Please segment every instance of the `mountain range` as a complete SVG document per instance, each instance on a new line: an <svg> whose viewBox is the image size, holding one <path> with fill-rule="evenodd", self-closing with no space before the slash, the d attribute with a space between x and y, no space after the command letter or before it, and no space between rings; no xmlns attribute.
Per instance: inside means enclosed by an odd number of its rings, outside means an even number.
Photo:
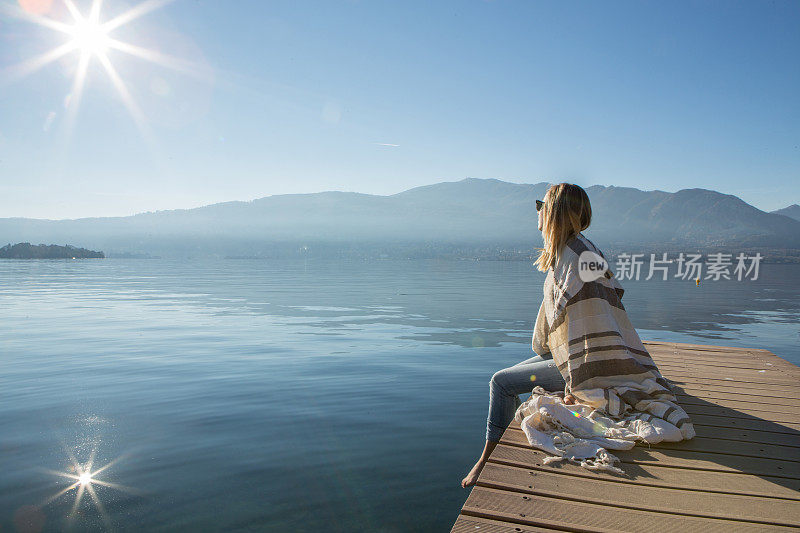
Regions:
<svg viewBox="0 0 800 533"><path fill-rule="evenodd" d="M541 243L534 200L542 198L550 183L520 184L491 179L467 179L424 186L387 196L345 192L275 195L254 200L219 203L197 208L148 212L130 216L51 220L20 218L0 218L0 242L67 243L105 251L107 256L145 254L167 257L206 256L279 256L303 253L388 256L418 254L437 256L436 250L448 250L445 255L470 256L477 250L530 252ZM593 223L584 233L601 248L628 249L729 248L800 250L800 208L796 204L774 212L764 212L732 195L696 187L675 192L595 185L585 188L593 208Z"/></svg>
<svg viewBox="0 0 800 533"><path fill-rule="evenodd" d="M787 207L773 211L770 213L784 215L794 219L800 221L800 205L796 204L793 204Z"/></svg>

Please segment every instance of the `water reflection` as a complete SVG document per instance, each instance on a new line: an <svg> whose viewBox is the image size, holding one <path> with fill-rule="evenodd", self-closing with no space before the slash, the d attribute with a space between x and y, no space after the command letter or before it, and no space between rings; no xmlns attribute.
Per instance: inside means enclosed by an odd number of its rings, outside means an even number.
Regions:
<svg viewBox="0 0 800 533"><path fill-rule="evenodd" d="M543 276L524 263L407 261L371 263L315 262L105 260L96 262L0 261L0 347L3 385L0 389L0 530L14 530L17 519L46 531L75 530L108 530L107 519L119 530L337 529L449 530L465 496L457 482L484 442L488 383L494 371L531 357L531 331L541 298ZM757 283L626 281L625 306L643 339L703 343L703 338L718 337L712 344L755 346L799 362L800 266L764 264ZM63 434L73 457L60 448L53 434ZM50 465L54 470L31 472L34 465ZM130 497L131 490L148 490L144 497Z"/></svg>

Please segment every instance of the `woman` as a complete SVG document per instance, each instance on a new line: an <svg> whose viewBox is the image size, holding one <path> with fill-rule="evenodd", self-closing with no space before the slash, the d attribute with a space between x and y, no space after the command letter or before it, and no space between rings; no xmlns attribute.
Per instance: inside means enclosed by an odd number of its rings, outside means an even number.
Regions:
<svg viewBox="0 0 800 533"><path fill-rule="evenodd" d="M518 395L531 392L533 386L540 386L549 391L563 391L566 384L560 372L556 367L549 352L541 348L547 344L534 333L533 344L534 350L541 354L494 373L490 382L490 396L485 448L480 458L460 484L465 488L475 484L486 461L498 443L503 432L514 417L517 408L521 403ZM535 264L540 271L546 272L554 266L561 250L566 242L589 226L592 214L588 196L582 188L574 184L560 183L547 189L543 202L537 200L538 230L542 231L544 245ZM568 404L573 403L575 399L569 395L563 400Z"/></svg>

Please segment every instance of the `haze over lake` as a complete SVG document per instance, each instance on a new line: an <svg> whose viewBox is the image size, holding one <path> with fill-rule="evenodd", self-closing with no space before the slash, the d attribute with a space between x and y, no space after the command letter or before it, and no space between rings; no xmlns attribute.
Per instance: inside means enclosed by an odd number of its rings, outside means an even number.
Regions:
<svg viewBox="0 0 800 533"><path fill-rule="evenodd" d="M467 496L459 483L484 444L489 378L497 370L532 356L529 340L545 277L526 262L273 260L0 260L0 350L4 356L0 388L0 530L13 530L14 516L37 516L47 532L65 529L76 494L74 490L43 504L73 481L55 474L69 470L70 454L83 463L96 449L95 466L115 462L97 478L129 489L93 484L108 520L86 495L72 524L74 530L100 530L110 524L119 531L158 530L390 530L449 530ZM766 348L794 363L800 363L800 264L762 264L757 281L624 280L624 305L643 339Z"/></svg>

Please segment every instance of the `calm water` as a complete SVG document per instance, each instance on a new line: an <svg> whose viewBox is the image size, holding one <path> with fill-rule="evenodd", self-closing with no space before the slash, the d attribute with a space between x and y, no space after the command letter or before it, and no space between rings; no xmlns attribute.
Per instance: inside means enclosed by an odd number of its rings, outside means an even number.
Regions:
<svg viewBox="0 0 800 533"><path fill-rule="evenodd" d="M529 357L531 329L541 297L543 276L526 263L481 262L187 261L106 259L77 261L0 261L0 531L36 525L45 530L136 530L449 531L469 492L458 485L483 448L490 378L495 371ZM759 280L705 282L699 287L688 281L623 281L625 307L643 339L764 348L800 364L800 265L761 265ZM71 516L78 489L54 497L73 482L56 474L69 471L72 457L83 465L93 454L95 468L111 463L97 478L116 487L93 483L96 500L86 491Z"/></svg>

